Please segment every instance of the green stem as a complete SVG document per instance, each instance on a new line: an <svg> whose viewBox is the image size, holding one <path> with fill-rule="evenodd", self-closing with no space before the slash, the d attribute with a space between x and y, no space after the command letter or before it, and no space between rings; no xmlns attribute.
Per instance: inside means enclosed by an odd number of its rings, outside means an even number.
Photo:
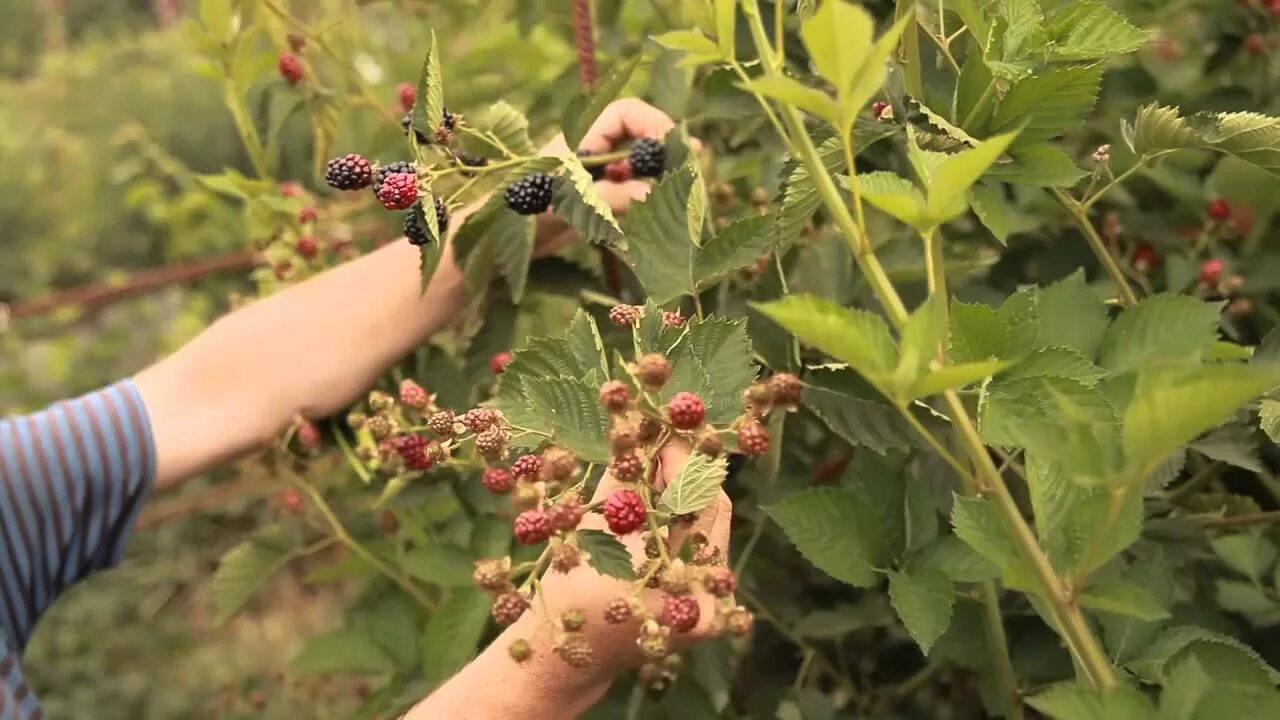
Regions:
<svg viewBox="0 0 1280 720"><path fill-rule="evenodd" d="M336 421L331 422L331 429L343 455L347 463L356 473L365 484L369 484L372 480L372 475L361 460L354 452L342 431L342 429Z"/></svg>
<svg viewBox="0 0 1280 720"><path fill-rule="evenodd" d="M228 79L224 84L224 100L228 108L246 151L257 175L262 179L270 179L272 175L270 164L267 158L263 144L242 97L238 93L233 83Z"/></svg>
<svg viewBox="0 0 1280 720"><path fill-rule="evenodd" d="M918 31L914 22L902 35L900 46L904 75L904 87L907 93L923 102L924 94L919 47ZM914 12L916 0L897 0L895 12L895 21L900 20L908 14Z"/></svg>
<svg viewBox="0 0 1280 720"><path fill-rule="evenodd" d="M1083 209L1088 210L1108 192L1116 186L1144 167L1149 158L1142 155L1134 165L1119 175L1116 176L1109 182L1101 188L1087 197L1088 198L1080 203Z"/></svg>
<svg viewBox="0 0 1280 720"><path fill-rule="evenodd" d="M794 146L788 134L769 101L758 93L751 91L762 108L779 137L794 155ZM735 61L731 65L745 85L749 85L751 80L741 65Z"/></svg>
<svg viewBox="0 0 1280 720"><path fill-rule="evenodd" d="M971 127L973 122L986 110L994 97L996 86L994 78L988 84L972 109L966 115L962 121L960 127L965 128Z"/></svg>
<svg viewBox="0 0 1280 720"><path fill-rule="evenodd" d="M979 584L978 589L984 608L984 629L991 659L994 667L996 683L1005 708L1005 716L1007 720L1022 720L1024 716L1015 670L1008 652L1008 643L999 604L999 600L994 583L989 581Z"/></svg>
<svg viewBox="0 0 1280 720"><path fill-rule="evenodd" d="M1197 490L1207 483L1215 479L1225 471L1227 467L1226 463L1219 461L1215 461L1206 465L1185 482L1167 493L1166 498L1170 503L1176 503Z"/></svg>
<svg viewBox="0 0 1280 720"><path fill-rule="evenodd" d="M1089 220L1085 206L1061 190L1053 188L1052 192L1058 200L1071 214L1077 226L1084 235L1095 255L1115 284L1122 304L1128 307L1137 304L1138 300L1119 265Z"/></svg>

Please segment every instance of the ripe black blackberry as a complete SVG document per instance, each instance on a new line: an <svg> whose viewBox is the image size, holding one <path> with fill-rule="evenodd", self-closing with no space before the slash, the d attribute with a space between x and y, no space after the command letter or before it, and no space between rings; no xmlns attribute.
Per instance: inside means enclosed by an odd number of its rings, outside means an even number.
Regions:
<svg viewBox="0 0 1280 720"><path fill-rule="evenodd" d="M403 232L411 244L420 246L430 243L430 237L422 215L423 210L422 201L418 200L404 213ZM439 235L443 236L447 229L448 223L448 213L447 208L438 196L434 199L437 224Z"/></svg>
<svg viewBox="0 0 1280 720"><path fill-rule="evenodd" d="M414 165L411 161L396 161L380 167L373 175L371 188L376 197L379 192L383 182L388 175L400 173L416 174L416 169Z"/></svg>
<svg viewBox="0 0 1280 720"><path fill-rule="evenodd" d="M633 144L630 150L629 159L633 176L639 178L660 176L664 170L665 160L665 150L659 141L649 138L642 138Z"/></svg>
<svg viewBox="0 0 1280 720"><path fill-rule="evenodd" d="M532 215L541 213L547 210L551 204L553 183L551 175L543 173L535 173L521 179L508 187L505 192L505 199L507 204L512 210L521 215Z"/></svg>
<svg viewBox="0 0 1280 720"><path fill-rule="evenodd" d="M326 181L331 187L341 190L356 190L371 184L373 173L369 160L360 155L355 153L333 158L328 161L326 169Z"/></svg>
<svg viewBox="0 0 1280 720"><path fill-rule="evenodd" d="M456 128L457 120L458 116L452 113L446 108L444 108L442 114L442 126L451 131Z"/></svg>
<svg viewBox="0 0 1280 720"><path fill-rule="evenodd" d="M584 161L584 166L591 176L593 180L597 181L604 180L606 164L595 164L587 165ZM585 161L594 154L589 150L580 148L577 152L577 156Z"/></svg>
<svg viewBox="0 0 1280 720"><path fill-rule="evenodd" d="M419 131L413 130L412 123L413 112L412 109L404 115L401 120L401 124L404 134L407 136L411 131L415 133L417 141L421 145L425 145L430 143L430 137Z"/></svg>

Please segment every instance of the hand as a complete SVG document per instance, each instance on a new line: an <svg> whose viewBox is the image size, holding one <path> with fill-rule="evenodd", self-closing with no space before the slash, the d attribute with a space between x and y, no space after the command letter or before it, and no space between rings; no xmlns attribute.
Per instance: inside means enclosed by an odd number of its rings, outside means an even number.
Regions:
<svg viewBox="0 0 1280 720"><path fill-rule="evenodd" d="M569 150L585 149L595 154L610 153L627 139L651 138L661 140L674 126L674 122L664 112L636 98L618 99L607 106L589 129L576 149L568 149L563 135L558 135L541 150L541 155L560 155ZM633 201L644 200L652 186L643 180L630 180L619 183L606 180L595 182L597 190L615 214L624 214ZM574 232L566 223L548 211L540 216L535 249L535 256L545 256L555 252L572 240Z"/></svg>

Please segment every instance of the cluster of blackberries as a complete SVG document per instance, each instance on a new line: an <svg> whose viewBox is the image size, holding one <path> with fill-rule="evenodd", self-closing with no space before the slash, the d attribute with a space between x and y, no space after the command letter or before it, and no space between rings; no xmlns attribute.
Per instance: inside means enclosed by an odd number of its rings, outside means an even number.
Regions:
<svg viewBox="0 0 1280 720"><path fill-rule="evenodd" d="M405 210L403 222L403 232L413 245L424 245L431 242L423 214L425 210L419 197L417 168L411 161L398 161L375 167L363 156L353 153L331 159L327 164L325 177L327 184L336 189L350 191L370 187L383 206L395 210ZM434 209L440 234L444 233L448 227L449 213L447 205L438 197L434 199Z"/></svg>
<svg viewBox="0 0 1280 720"><path fill-rule="evenodd" d="M404 215L403 232L411 244L421 246L430 243L430 236L423 215L422 201L418 200ZM434 204L438 231L440 236L444 235L448 226L448 210L441 198L435 197Z"/></svg>

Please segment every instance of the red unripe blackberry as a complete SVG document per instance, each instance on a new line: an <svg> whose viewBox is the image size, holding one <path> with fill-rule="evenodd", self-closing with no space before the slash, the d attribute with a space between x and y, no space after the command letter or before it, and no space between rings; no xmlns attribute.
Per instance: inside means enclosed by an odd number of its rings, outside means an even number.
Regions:
<svg viewBox="0 0 1280 720"><path fill-rule="evenodd" d="M398 392L399 402L404 406L408 408L421 411L428 407L430 400L426 391L418 383L411 379L405 379L400 383Z"/></svg>
<svg viewBox="0 0 1280 720"><path fill-rule="evenodd" d="M485 469L482 475L482 483L487 490L496 494L505 494L511 491L514 486L515 481L513 476L510 471L504 468L496 467L490 467Z"/></svg>
<svg viewBox="0 0 1280 720"><path fill-rule="evenodd" d="M550 175L543 173L535 173L519 180L507 187L504 195L506 203L510 209L521 215L533 215L543 213L550 207L553 193L553 181Z"/></svg>
<svg viewBox="0 0 1280 720"><path fill-rule="evenodd" d="M352 153L329 160L327 164L325 177L328 185L339 190L356 190L369 186L373 180L373 170L368 160L361 155Z"/></svg>
<svg viewBox="0 0 1280 720"><path fill-rule="evenodd" d="M290 487L282 491L278 496L278 500L282 508L286 511L292 514L298 514L302 512L304 505L304 499L300 491L295 488Z"/></svg>
<svg viewBox="0 0 1280 720"><path fill-rule="evenodd" d="M878 120L882 119L886 119L886 113L889 109L891 105L887 102L882 100L878 100L872 103L871 110L874 118Z"/></svg>
<svg viewBox="0 0 1280 720"><path fill-rule="evenodd" d="M641 496L632 490L623 489L616 491L606 500L602 511L609 528L617 535L624 535L640 529L645 523L647 516L647 511Z"/></svg>
<svg viewBox="0 0 1280 720"><path fill-rule="evenodd" d="M641 138L632 145L629 153L628 160L632 174L637 178L657 177L662 174L665 164L665 151L661 142L651 138Z"/></svg>
<svg viewBox="0 0 1280 720"><path fill-rule="evenodd" d="M469 410L464 414L461 421L466 428L474 433L480 433L488 429L496 423L497 419L496 412L490 408L484 407L478 407Z"/></svg>
<svg viewBox="0 0 1280 720"><path fill-rule="evenodd" d="M293 53L282 53L278 59L277 67L280 74L290 85L296 85L303 79L305 72L303 64L300 58Z"/></svg>
<svg viewBox="0 0 1280 720"><path fill-rule="evenodd" d="M515 478L530 481L534 480L542 466L542 459L538 455L530 454L525 454L516 459L511 468L511 473Z"/></svg>
<svg viewBox="0 0 1280 720"><path fill-rule="evenodd" d="M772 400L775 404L787 407L793 407L799 404L802 395L803 385L797 376L791 373L783 372L775 374L768 378L766 384L770 392Z"/></svg>
<svg viewBox="0 0 1280 720"><path fill-rule="evenodd" d="M724 598L732 596L736 588L736 578L732 570L727 567L714 567L708 569L703 579L703 584L708 593L718 598Z"/></svg>
<svg viewBox="0 0 1280 720"><path fill-rule="evenodd" d="M615 479L620 482L629 483L638 481L642 476L644 465L640 457L632 451L615 456L611 461L609 468Z"/></svg>
<svg viewBox="0 0 1280 720"><path fill-rule="evenodd" d="M423 471L429 470L436 463L435 452L429 448L430 442L424 436L413 434L400 436L394 440L394 448L403 460L409 470Z"/></svg>
<svg viewBox="0 0 1280 720"><path fill-rule="evenodd" d="M576 529L580 523L585 513L585 509L579 497L571 496L556 503L550 510L552 528L557 531L567 532Z"/></svg>
<svg viewBox="0 0 1280 720"><path fill-rule="evenodd" d="M412 83L406 82L401 82L397 87L397 94L402 110L407 113L413 109L416 101L416 88Z"/></svg>
<svg viewBox="0 0 1280 720"><path fill-rule="evenodd" d="M639 306L623 304L619 304L612 307L609 312L609 319L611 323L619 327L629 327L634 326L643 315L643 308Z"/></svg>
<svg viewBox="0 0 1280 720"><path fill-rule="evenodd" d="M631 399L631 392L629 387L626 383L616 380L611 380L601 385L599 392L600 403L611 412L624 412L629 406Z"/></svg>
<svg viewBox="0 0 1280 720"><path fill-rule="evenodd" d="M698 624L700 617L700 609L696 598L691 595L665 595L660 618L661 623L671 628L677 632L688 632L693 630Z"/></svg>
<svg viewBox="0 0 1280 720"><path fill-rule="evenodd" d="M1247 36L1245 40L1245 47L1248 52L1255 55L1262 55L1266 53L1267 49L1266 39L1264 35L1258 33L1254 33Z"/></svg>
<svg viewBox="0 0 1280 720"><path fill-rule="evenodd" d="M1209 286L1216 286L1222 275L1224 268L1224 264L1222 260L1214 258L1203 261L1201 265L1199 273L1199 278L1202 283Z"/></svg>
<svg viewBox="0 0 1280 720"><path fill-rule="evenodd" d="M669 420L674 427L681 430L692 430L701 426L705 418L705 407L700 397L694 393L686 392L680 392L673 396L667 405L666 412Z"/></svg>
<svg viewBox="0 0 1280 720"><path fill-rule="evenodd" d="M526 545L538 544L547 540L553 533L550 514L544 511L535 509L522 511L514 521L514 534L519 542Z"/></svg>
<svg viewBox="0 0 1280 720"><path fill-rule="evenodd" d="M657 390L664 386L670 377L672 370L670 362L665 356L659 353L649 353L641 357L636 364L636 376L645 388L651 390Z"/></svg>
<svg viewBox="0 0 1280 720"><path fill-rule="evenodd" d="M298 424L296 435L299 442L304 448L311 450L319 448L321 444L321 435L317 426L312 422L303 418Z"/></svg>
<svg viewBox="0 0 1280 720"><path fill-rule="evenodd" d="M765 454L768 450L770 442L768 431L760 422L750 420L740 425L737 434L737 445L740 452L747 455L757 456Z"/></svg>
<svg viewBox="0 0 1280 720"><path fill-rule="evenodd" d="M1210 218L1220 222L1228 220L1232 214L1232 209L1230 203L1226 200L1222 198L1217 198L1210 201L1206 207L1206 211Z"/></svg>
<svg viewBox="0 0 1280 720"><path fill-rule="evenodd" d="M507 351L502 351L493 355L489 361L489 366L492 372L499 375L504 373L508 364L511 362L513 356L511 352Z"/></svg>
<svg viewBox="0 0 1280 720"><path fill-rule="evenodd" d="M448 410L440 410L428 416L425 421L425 425L428 431L440 437L447 438L453 437L455 430L455 418L452 412Z"/></svg>
<svg viewBox="0 0 1280 720"><path fill-rule="evenodd" d="M629 181L633 176L633 169L628 159L622 159L608 163L605 167L604 174L609 181L616 183L621 183Z"/></svg>
<svg viewBox="0 0 1280 720"><path fill-rule="evenodd" d="M303 224L311 223L315 222L318 216L318 212L316 208L312 207L303 207L298 214L298 223Z"/></svg>
<svg viewBox="0 0 1280 720"><path fill-rule="evenodd" d="M684 326L686 322L686 318L681 315L679 311L664 311L662 314L662 321L664 328L674 327L678 328Z"/></svg>
<svg viewBox="0 0 1280 720"><path fill-rule="evenodd" d="M493 426L488 429L476 435L475 445L478 452L487 460L493 462L499 460L506 455L508 436L501 427Z"/></svg>
<svg viewBox="0 0 1280 720"><path fill-rule="evenodd" d="M620 597L612 600L606 608L604 612L604 618L607 623L612 624L623 624L632 618L634 614L631 603L627 598Z"/></svg>
<svg viewBox="0 0 1280 720"><path fill-rule="evenodd" d="M1148 245L1141 245L1134 251L1133 262L1134 268L1141 272L1147 272L1155 265L1159 258L1154 248Z"/></svg>
<svg viewBox="0 0 1280 720"><path fill-rule="evenodd" d="M380 202L388 210L401 210L409 208L418 198L417 178L416 174L404 173L391 173L382 180L377 195Z"/></svg>
<svg viewBox="0 0 1280 720"><path fill-rule="evenodd" d="M496 623L502 626L509 625L517 621L528 607L528 602L519 592L511 591L498 595L495 599L491 611L491 615Z"/></svg>

